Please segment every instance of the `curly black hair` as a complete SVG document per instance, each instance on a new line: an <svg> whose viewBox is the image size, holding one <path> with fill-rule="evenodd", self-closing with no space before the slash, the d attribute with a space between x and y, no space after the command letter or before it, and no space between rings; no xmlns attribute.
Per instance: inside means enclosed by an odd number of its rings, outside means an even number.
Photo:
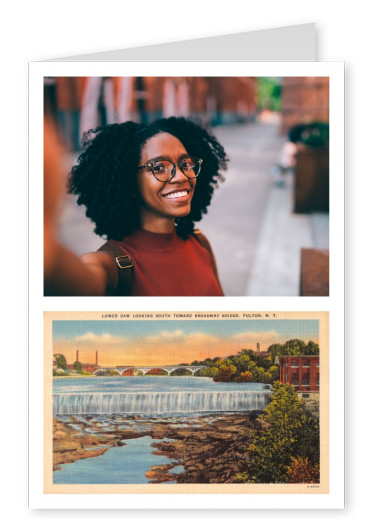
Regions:
<svg viewBox="0 0 376 531"><path fill-rule="evenodd" d="M137 181L137 175L142 149L148 139L162 132L167 132L180 140L189 154L204 159L191 204L191 211L187 216L176 219L176 228L178 235L184 239L194 232L194 221L199 221L207 211L215 187L219 180L224 180L221 171L227 168L228 158L222 146L204 127L182 117L155 120L151 125L143 125L130 121L119 124L113 124L89 130L83 137L84 150L79 157L77 163L70 172L68 182L68 192L78 195L77 204L86 206L86 216L95 223L95 234L119 241L140 227L140 206Z"/></svg>

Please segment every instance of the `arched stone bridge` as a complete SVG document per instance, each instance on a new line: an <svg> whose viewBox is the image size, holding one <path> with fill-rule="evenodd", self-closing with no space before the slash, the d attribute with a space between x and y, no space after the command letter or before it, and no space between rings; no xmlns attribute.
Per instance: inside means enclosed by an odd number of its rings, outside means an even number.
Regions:
<svg viewBox="0 0 376 531"><path fill-rule="evenodd" d="M131 370L135 371L139 371L145 376L148 372L152 370L159 369L166 372L169 377L175 370L180 369L186 369L190 372L192 376L201 369L205 369L207 366L203 365L197 366L188 366L176 365L174 366L153 366L145 367L126 366L106 367L102 367L96 370L93 374L96 375L103 371L116 371L121 376L125 372Z"/></svg>

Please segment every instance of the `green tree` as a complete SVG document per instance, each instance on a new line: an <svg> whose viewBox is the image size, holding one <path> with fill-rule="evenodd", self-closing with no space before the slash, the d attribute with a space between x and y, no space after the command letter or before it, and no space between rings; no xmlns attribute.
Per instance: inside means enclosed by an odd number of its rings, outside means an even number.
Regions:
<svg viewBox="0 0 376 531"><path fill-rule="evenodd" d="M283 346L284 345L276 343L278 344L273 344L268 347L267 352L270 353L272 359L272 363L274 364L276 360L277 356L279 358L284 355L283 352Z"/></svg>
<svg viewBox="0 0 376 531"><path fill-rule="evenodd" d="M238 356L244 355L248 357L251 361L256 361L259 359L259 355L256 353L251 349L241 349L239 353L238 351Z"/></svg>
<svg viewBox="0 0 376 531"><path fill-rule="evenodd" d="M214 361L210 358L207 358L202 362L200 364L209 366L210 367L214 365Z"/></svg>
<svg viewBox="0 0 376 531"><path fill-rule="evenodd" d="M319 345L316 343L312 341L309 341L306 346L305 349L305 355L310 356L318 356L319 354Z"/></svg>
<svg viewBox="0 0 376 531"><path fill-rule="evenodd" d="M319 430L318 421L305 411L304 404L297 395L292 385L276 381L273 385L273 391L270 402L259 419L269 428L260 430L252 430L251 437L251 444L249 448L249 460L248 471L242 479L248 482L255 483L284 483L288 481L288 471L292 466L292 458L298 458L307 459L308 466L312 468L319 463Z"/></svg>
<svg viewBox="0 0 376 531"><path fill-rule="evenodd" d="M268 382L266 383L275 383L273 382L279 380L280 372L280 370L278 366L274 365L272 365L268 371L267 373L268 375Z"/></svg>
<svg viewBox="0 0 376 531"><path fill-rule="evenodd" d="M191 375L191 373L188 369L180 368L178 369L177 369L171 373L171 376L187 376Z"/></svg>
<svg viewBox="0 0 376 531"><path fill-rule="evenodd" d="M238 373L249 371L252 362L250 358L247 354L239 354L241 355L231 357L231 362L236 368Z"/></svg>
<svg viewBox="0 0 376 531"><path fill-rule="evenodd" d="M218 376L219 368L217 367L208 367L206 368L201 370L196 373L198 376L216 378L217 374Z"/></svg>
<svg viewBox="0 0 376 531"><path fill-rule="evenodd" d="M257 102L260 109L268 109L274 111L281 111L281 94L282 90L280 78L264 77L258 78L257 97Z"/></svg>
<svg viewBox="0 0 376 531"><path fill-rule="evenodd" d="M305 352L306 344L301 340L297 339L293 339L286 342L283 347L283 355L286 356L301 356L305 354Z"/></svg>
<svg viewBox="0 0 376 531"><path fill-rule="evenodd" d="M73 366L74 370L80 373L82 372L82 364L78 361L76 361Z"/></svg>
<svg viewBox="0 0 376 531"><path fill-rule="evenodd" d="M68 368L65 356L61 354L60 354L56 356L56 367L60 369L67 370Z"/></svg>
<svg viewBox="0 0 376 531"><path fill-rule="evenodd" d="M265 383L266 376L266 372L264 368L259 366L255 365L252 369L251 371L253 375L253 381L263 383Z"/></svg>

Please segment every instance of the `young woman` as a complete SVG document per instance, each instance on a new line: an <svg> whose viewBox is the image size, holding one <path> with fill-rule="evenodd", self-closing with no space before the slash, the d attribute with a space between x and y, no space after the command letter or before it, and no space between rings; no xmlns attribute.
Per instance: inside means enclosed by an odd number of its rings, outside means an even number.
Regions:
<svg viewBox="0 0 376 531"><path fill-rule="evenodd" d="M80 156L69 177L68 191L77 195L77 204L86 206L86 214L95 224L95 232L109 241L97 251L83 255L79 260L87 269L87 280L78 288L79 294L96 295L171 296L223 296L218 278L214 257L209 244L205 237L194 229L194 222L199 221L207 210L214 188L227 164L227 158L223 148L204 128L183 117L157 120L149 126L129 122L100 127L87 133L84 138L84 151Z"/></svg>

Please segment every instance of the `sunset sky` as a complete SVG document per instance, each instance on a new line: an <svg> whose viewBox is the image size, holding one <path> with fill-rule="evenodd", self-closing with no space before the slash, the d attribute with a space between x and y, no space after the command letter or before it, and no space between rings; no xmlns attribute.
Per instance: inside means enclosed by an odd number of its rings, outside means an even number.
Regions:
<svg viewBox="0 0 376 531"><path fill-rule="evenodd" d="M76 359L76 350L79 350L79 361L84 362L95 363L95 351L98 350L99 365L104 366L127 365L144 366L186 363L207 358L224 357L235 354L242 348L250 348L255 350L258 341L262 350L266 350L271 343L283 343L290 339L298 338L306 342L310 340L319 341L319 320L220 320L195 320L113 321L53 321L53 353L59 353L65 356L68 363L73 363Z"/></svg>

